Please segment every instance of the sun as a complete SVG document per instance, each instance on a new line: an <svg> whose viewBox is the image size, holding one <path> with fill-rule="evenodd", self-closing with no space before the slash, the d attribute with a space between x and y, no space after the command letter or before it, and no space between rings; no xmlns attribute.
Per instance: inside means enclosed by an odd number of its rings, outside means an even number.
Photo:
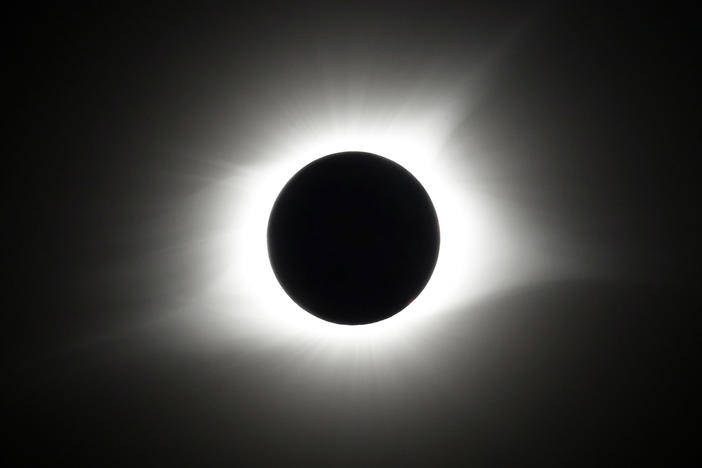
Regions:
<svg viewBox="0 0 702 468"><path fill-rule="evenodd" d="M226 231L230 245L220 253L228 265L225 272L217 282L217 291L232 293L232 308L254 310L250 318L266 333L277 334L300 333L311 336L349 340L365 340L381 334L384 340L397 333L403 333L480 291L480 282L490 255L491 234L487 229L490 225L477 199L471 197L469 191L458 183L441 153L443 133L435 126L423 125L418 128L396 122L383 128L368 122L346 131L337 129L316 133L309 137L291 135L285 147L272 146L263 161L236 177L237 196L221 204L223 217L229 211L231 222ZM270 211L282 187L298 170L319 157L340 151L357 151L379 154L400 164L416 177L430 195L438 216L442 236L440 252L433 275L422 294L400 314L384 321L362 326L346 326L326 322L311 315L297 306L283 291L275 277L269 262L266 243L266 231Z"/></svg>
<svg viewBox="0 0 702 468"><path fill-rule="evenodd" d="M238 163L223 167L222 173L212 191L206 194L199 206L206 206L211 225L203 230L203 242L198 251L211 272L192 303L198 313L192 316L208 346L233 346L247 349L278 344L290 350L313 345L326 353L352 356L373 349L386 350L419 336L446 314L465 310L482 297L499 293L516 284L533 281L553 270L554 256L544 246L552 246L524 215L513 210L510 203L493 196L499 192L487 182L479 162L486 157L464 141L451 145L451 135L464 116L461 111L440 101L433 108L420 99L417 105L405 107L390 117L384 112L370 112L365 108L330 114L322 101L299 113L304 119L285 119L278 112L274 121L260 123L270 130L270 138L246 140L247 158L235 152L230 159ZM323 156L348 151L374 153L394 161L411 173L422 185L432 200L440 224L441 244L434 272L421 294L400 313L386 320L360 326L342 325L324 321L303 310L290 299L278 283L269 261L266 238L269 216L278 194L291 177L309 163Z"/></svg>

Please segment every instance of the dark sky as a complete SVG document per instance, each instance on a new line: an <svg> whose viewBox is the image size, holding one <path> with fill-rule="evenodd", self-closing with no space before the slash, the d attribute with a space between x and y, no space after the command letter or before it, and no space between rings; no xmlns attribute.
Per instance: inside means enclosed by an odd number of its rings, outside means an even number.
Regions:
<svg viewBox="0 0 702 468"><path fill-rule="evenodd" d="M671 462L693 452L693 439L683 426L693 419L691 377L696 364L694 315L699 309L696 256L698 142L694 34L687 12L665 7L574 6L556 2L517 5L426 2L319 4L289 2L251 7L156 7L30 8L8 15L10 148L5 157L8 199L2 374L7 467L59 461L76 466L95 464L281 466L431 466L594 463L614 458L639 461L655 456ZM407 88L421 78L424 88L480 89L450 138L454 147L470 144L492 154L481 163L489 188L527 217L533 217L580 257L593 256L616 269L603 273L535 281L450 311L425 332L412 335L412 364L372 383L315 369L271 345L260 351L256 334L245 345L208 351L175 337L167 310L206 282L207 270L196 250L170 255L168 248L190 242L200 219L186 202L221 179L223 158L231 168L258 164L252 146L279 136L282 103L319 100L321 74L337 81L363 79L372 94Z"/></svg>

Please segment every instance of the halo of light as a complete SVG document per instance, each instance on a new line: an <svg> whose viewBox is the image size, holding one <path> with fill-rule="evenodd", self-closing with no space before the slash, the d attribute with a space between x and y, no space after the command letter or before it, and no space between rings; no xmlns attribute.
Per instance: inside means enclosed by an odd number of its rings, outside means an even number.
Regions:
<svg viewBox="0 0 702 468"><path fill-rule="evenodd" d="M262 144L259 162L248 167L237 167L228 186L231 190L224 190L215 204L219 219L229 219L209 255L218 256L223 269L206 294L225 323L248 328L248 332L237 329L238 337L248 333L252 338L262 335L274 341L286 337L321 340L336 348L361 345L366 348L375 343L389 343L404 339L434 317L491 290L505 280L506 262L518 270L520 261L512 254L516 251L508 235L515 230L500 218L492 200L471 189L452 165L444 142L459 116L449 111L399 116L389 120L355 117L340 124L318 119L315 131L302 131L293 127L276 132L281 138ZM442 239L436 268L424 291L403 311L390 319L363 326L348 326L329 323L315 317L300 308L287 296L276 280L269 262L266 241L266 229L271 208L282 187L298 170L317 158L341 151L363 151L381 155L401 164L420 181L430 195L438 215Z"/></svg>

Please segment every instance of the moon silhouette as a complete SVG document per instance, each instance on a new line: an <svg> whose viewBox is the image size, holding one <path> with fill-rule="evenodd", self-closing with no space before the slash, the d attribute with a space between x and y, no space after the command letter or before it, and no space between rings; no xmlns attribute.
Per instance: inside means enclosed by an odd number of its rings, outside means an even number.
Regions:
<svg viewBox="0 0 702 468"><path fill-rule="evenodd" d="M362 325L384 320L403 310L422 292L432 275L439 253L440 236L438 219L430 197L418 180L399 164L375 154L360 152L344 152L326 156L312 162L296 173L284 187L274 203L269 219L267 237L269 258L278 281L289 297L303 309L326 321L347 325Z"/></svg>

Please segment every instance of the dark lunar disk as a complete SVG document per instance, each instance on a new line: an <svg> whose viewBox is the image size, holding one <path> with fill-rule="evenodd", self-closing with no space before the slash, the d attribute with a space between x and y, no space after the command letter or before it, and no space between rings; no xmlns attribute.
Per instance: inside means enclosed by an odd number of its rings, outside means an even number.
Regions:
<svg viewBox="0 0 702 468"><path fill-rule="evenodd" d="M385 158L370 153L344 152L320 158L300 170L284 187L273 206L268 225L268 252L275 275L286 293L302 308L321 319L340 324L355 325L373 323L393 316L412 302L426 286L437 261L440 236L437 216L430 198L420 183L403 167Z"/></svg>

